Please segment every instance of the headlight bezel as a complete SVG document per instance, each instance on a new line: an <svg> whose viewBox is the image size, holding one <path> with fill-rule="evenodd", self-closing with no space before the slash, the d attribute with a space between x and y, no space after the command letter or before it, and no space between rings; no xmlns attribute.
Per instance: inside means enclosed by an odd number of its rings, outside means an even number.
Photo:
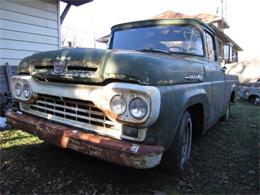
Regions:
<svg viewBox="0 0 260 195"><path fill-rule="evenodd" d="M17 100L26 102L31 101L31 100L35 94L34 95L33 90L31 84L25 79L16 78L12 78L11 86L12 92L14 96ZM17 85L21 85L22 91L20 95L16 93L16 87ZM27 94L26 92L27 89Z"/></svg>
<svg viewBox="0 0 260 195"><path fill-rule="evenodd" d="M150 126L158 119L161 107L161 95L160 91L157 87L153 86L145 86L137 84L131 83L114 82L107 85L93 94L95 96L94 100L93 100L95 104L99 105L102 110L106 113L108 118L113 121L116 121L120 123L144 128ZM143 119L139 120L132 117L128 111L121 115L116 115L111 112L109 104L111 97L116 94L123 94L127 102L129 102L129 98L131 99L135 97L140 97L144 99L147 103L148 107L147 115ZM96 98L97 94L103 94L98 98Z"/></svg>
<svg viewBox="0 0 260 195"><path fill-rule="evenodd" d="M123 112L125 113L119 114L115 113L111 108L111 102L110 105L110 110L113 114L112 118L116 120L124 123L139 124L145 123L150 113L151 107L151 99L149 95L143 92L139 91L119 89L114 89L114 91L112 95L111 96L110 103L112 99L112 98L118 95L124 97L127 106L125 111ZM130 102L132 102L132 100L136 99L139 98L143 100L147 106L147 110L144 116L138 118L138 117L133 116L133 115L130 111Z"/></svg>

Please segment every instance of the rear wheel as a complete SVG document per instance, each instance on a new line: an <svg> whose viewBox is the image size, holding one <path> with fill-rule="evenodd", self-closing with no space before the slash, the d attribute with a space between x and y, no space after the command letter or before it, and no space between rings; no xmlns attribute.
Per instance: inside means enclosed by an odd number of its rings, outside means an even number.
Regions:
<svg viewBox="0 0 260 195"><path fill-rule="evenodd" d="M257 105L260 103L260 98L258 97L256 97L254 101L254 104Z"/></svg>
<svg viewBox="0 0 260 195"><path fill-rule="evenodd" d="M173 141L168 149L165 153L163 157L162 164L163 169L169 172L179 173L180 172L184 170L190 157L192 141L192 120L190 114L186 110L181 120L181 122L176 135Z"/></svg>
<svg viewBox="0 0 260 195"><path fill-rule="evenodd" d="M251 95L248 99L250 100L248 101L254 104L257 105L260 103L260 98L258 96L254 95L252 97Z"/></svg>

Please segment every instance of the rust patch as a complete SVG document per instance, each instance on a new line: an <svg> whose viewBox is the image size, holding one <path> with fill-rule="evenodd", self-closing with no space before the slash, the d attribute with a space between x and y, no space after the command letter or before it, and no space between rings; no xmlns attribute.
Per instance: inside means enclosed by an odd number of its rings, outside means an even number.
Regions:
<svg viewBox="0 0 260 195"><path fill-rule="evenodd" d="M163 146L152 146L140 144L135 144L121 140L117 140L110 138L81 131L74 129L58 124L51 123L47 120L34 116L27 114L18 114L14 112L10 111L7 114L7 120L10 125L16 128L20 129L37 136L42 139L50 143L63 148L67 148L81 152L88 155L92 156L111 162L118 164L135 168L151 168L159 164L164 150Z"/></svg>

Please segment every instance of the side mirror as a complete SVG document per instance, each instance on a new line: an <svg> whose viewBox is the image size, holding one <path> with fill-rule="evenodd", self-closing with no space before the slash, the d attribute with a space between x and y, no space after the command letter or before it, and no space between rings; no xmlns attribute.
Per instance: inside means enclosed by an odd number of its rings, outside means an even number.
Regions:
<svg viewBox="0 0 260 195"><path fill-rule="evenodd" d="M227 70L227 69L225 65L224 66L223 65L221 69L223 73L224 72Z"/></svg>

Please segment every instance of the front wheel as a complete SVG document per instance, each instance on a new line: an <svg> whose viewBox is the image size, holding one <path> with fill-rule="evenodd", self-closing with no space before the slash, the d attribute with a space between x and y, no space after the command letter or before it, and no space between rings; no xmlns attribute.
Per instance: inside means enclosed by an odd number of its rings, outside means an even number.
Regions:
<svg viewBox="0 0 260 195"><path fill-rule="evenodd" d="M190 114L186 110L182 118L177 132L170 146L165 153L163 157L162 164L162 166L166 171L171 172L178 173L184 170L190 157L192 142L192 120Z"/></svg>

